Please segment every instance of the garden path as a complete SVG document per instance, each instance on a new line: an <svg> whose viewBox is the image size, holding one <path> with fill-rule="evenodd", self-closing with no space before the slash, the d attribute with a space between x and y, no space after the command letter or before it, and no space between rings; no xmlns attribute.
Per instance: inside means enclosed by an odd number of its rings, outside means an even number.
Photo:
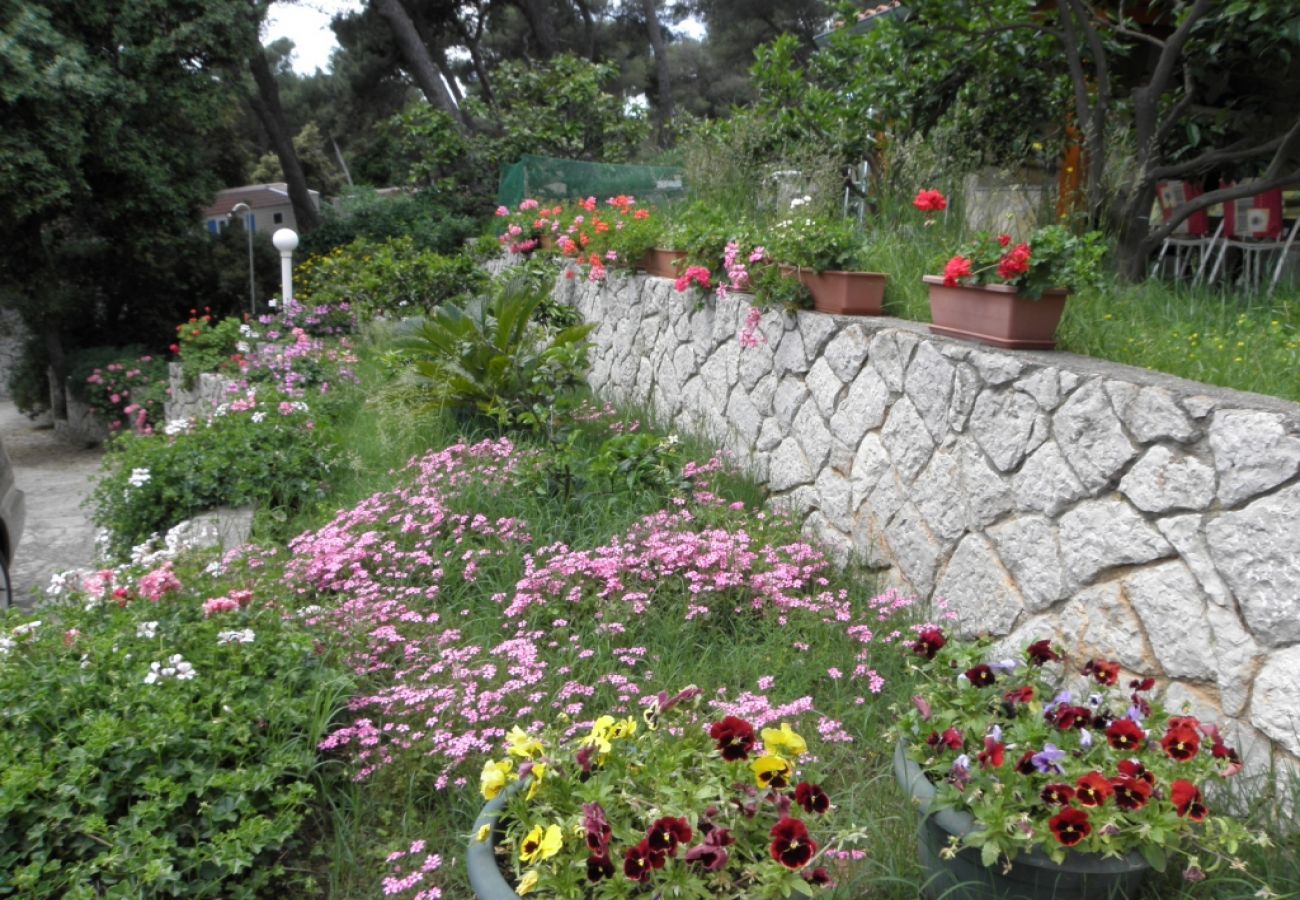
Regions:
<svg viewBox="0 0 1300 900"><path fill-rule="evenodd" d="M29 608L34 604L35 590L45 588L54 573L74 568L89 567L93 561L94 529L81 505L92 489L94 476L98 471L103 450L70 443L56 436L53 428L33 421L19 412L10 400L0 401L0 436L12 461L16 484L25 494L27 513L25 527L11 571L15 605Z"/></svg>

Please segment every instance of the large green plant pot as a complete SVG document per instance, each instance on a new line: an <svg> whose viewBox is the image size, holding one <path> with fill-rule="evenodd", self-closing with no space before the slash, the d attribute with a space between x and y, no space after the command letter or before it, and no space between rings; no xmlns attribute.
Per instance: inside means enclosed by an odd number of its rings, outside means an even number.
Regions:
<svg viewBox="0 0 1300 900"><path fill-rule="evenodd" d="M983 867L978 849L963 848L950 860L939 855L953 836L962 837L977 827L973 817L959 810L945 809L930 813L929 807L937 791L919 766L907 758L903 742L896 746L894 769L899 785L918 803L923 816L918 835L919 858L925 875L924 895L932 900L1103 900L1129 900L1136 897L1150 867L1136 851L1121 858L1106 858L1091 854L1069 853L1059 865L1038 850L1018 855L1006 873L1001 866Z"/></svg>
<svg viewBox="0 0 1300 900"><path fill-rule="evenodd" d="M483 807L473 827L466 856L466 861L469 879L476 900L519 900L519 896L504 876L498 864L495 848L504 831L500 823L510 797L526 783L526 778L509 786ZM491 826L488 839L480 842L475 838L484 824Z"/></svg>

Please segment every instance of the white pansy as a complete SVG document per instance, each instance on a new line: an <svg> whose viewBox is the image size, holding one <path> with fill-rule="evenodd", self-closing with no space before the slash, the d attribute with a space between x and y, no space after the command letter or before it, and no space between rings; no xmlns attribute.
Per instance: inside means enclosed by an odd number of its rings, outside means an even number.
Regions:
<svg viewBox="0 0 1300 900"><path fill-rule="evenodd" d="M133 487L142 487L150 481L151 477L151 471L147 468L133 468L131 474L128 479L128 483Z"/></svg>

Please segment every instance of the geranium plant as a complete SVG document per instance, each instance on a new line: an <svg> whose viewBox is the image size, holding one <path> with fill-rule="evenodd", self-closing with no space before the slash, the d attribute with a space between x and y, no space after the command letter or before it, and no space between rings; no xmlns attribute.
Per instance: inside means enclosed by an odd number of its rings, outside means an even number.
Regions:
<svg viewBox="0 0 1300 900"><path fill-rule="evenodd" d="M767 246L773 258L779 263L818 272L855 270L864 249L865 240L862 232L854 221L840 217L807 215L800 215L800 207L794 206L795 215L775 223L766 234ZM802 198L797 198L791 203L798 203Z"/></svg>
<svg viewBox="0 0 1300 900"><path fill-rule="evenodd" d="M1226 745L1216 726L1189 715L1170 714L1152 695L1153 678L1123 676L1116 661L1073 658L1047 640L1032 642L1018 659L1001 659L991 654L988 639L966 644L949 642L939 628L924 628L912 646L924 685L899 723L907 754L938 788L930 811L950 807L970 813L977 827L960 839L962 846L979 847L985 866L1036 848L1060 863L1070 851L1116 856L1139 851L1156 870L1163 870L1171 852L1185 856L1185 876L1195 880L1232 856L1248 834L1238 822L1213 812L1216 788L1242 768L1236 751Z"/></svg>
<svg viewBox="0 0 1300 900"><path fill-rule="evenodd" d="M516 728L508 735L506 756L485 763L479 786L487 799L511 789L500 823L499 859L521 895L532 892L564 898L621 897L640 892L663 896L754 898L807 895L833 884L831 861L853 853L840 850L861 835L831 829L834 810L831 797L804 766L810 758L805 740L787 723L761 730L734 714L710 720L694 709L700 690L691 686L674 696L663 693L651 699L641 719L600 716L589 727L558 729L538 737ZM492 828L484 824L473 839L487 840Z"/></svg>

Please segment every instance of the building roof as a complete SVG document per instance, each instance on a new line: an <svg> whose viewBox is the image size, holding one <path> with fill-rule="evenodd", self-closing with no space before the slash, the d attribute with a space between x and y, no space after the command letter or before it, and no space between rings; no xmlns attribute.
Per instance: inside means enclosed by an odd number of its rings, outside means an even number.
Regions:
<svg viewBox="0 0 1300 900"><path fill-rule="evenodd" d="M910 8L904 5L902 0L887 0L887 2L870 5L858 12L854 21L837 20L834 26L831 30L816 36L814 41L820 46L825 45L829 39L830 35L842 28L848 27L851 33L859 33L871 30L882 17L897 16L905 18L911 13Z"/></svg>
<svg viewBox="0 0 1300 900"><path fill-rule="evenodd" d="M204 209L202 214L204 219L218 218L229 215L234 206L241 202L248 204L253 210L263 208L289 205L290 201L286 183L278 182L235 187L218 191L212 204ZM310 190L314 201L319 202L319 191Z"/></svg>

